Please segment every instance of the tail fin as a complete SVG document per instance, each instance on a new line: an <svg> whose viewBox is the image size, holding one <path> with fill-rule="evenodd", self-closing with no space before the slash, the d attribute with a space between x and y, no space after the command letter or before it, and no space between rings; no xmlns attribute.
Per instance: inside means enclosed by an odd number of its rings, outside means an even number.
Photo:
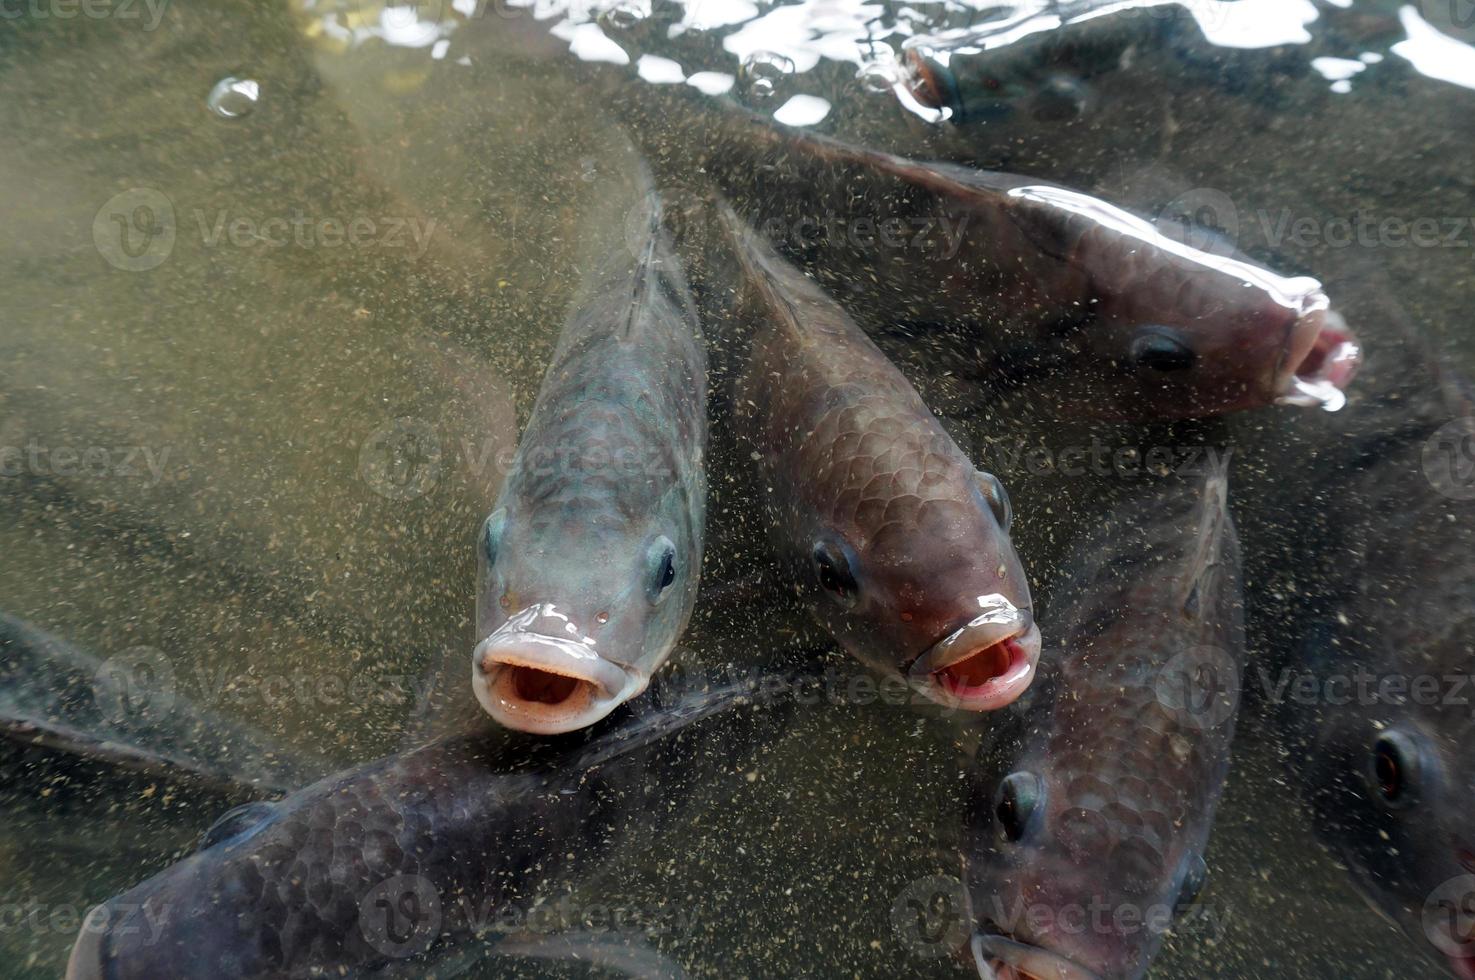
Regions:
<svg viewBox="0 0 1475 980"><path fill-rule="evenodd" d="M208 714L171 689L173 683L157 675L164 656L147 648L104 662L15 617L0 612L0 735L20 744L166 778L195 778L224 792L254 794L292 790L327 771L327 766L306 753L285 750L244 726Z"/></svg>

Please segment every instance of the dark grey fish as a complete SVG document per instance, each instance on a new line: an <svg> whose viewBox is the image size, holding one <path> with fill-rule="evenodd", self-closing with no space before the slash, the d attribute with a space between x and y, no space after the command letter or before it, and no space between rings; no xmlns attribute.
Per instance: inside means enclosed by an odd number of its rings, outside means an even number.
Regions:
<svg viewBox="0 0 1475 980"><path fill-rule="evenodd" d="M1335 545L1326 560L1334 598L1306 631L1289 672L1264 676L1262 685L1277 705L1287 738L1288 755L1310 807L1317 836L1349 870L1354 884L1374 908L1397 925L1424 955L1461 980L1475 978L1475 714L1475 497L1475 428L1467 396L1455 395L1455 411L1401 435L1397 442L1366 447L1363 471L1341 481L1317 508L1326 512L1314 525Z"/></svg>
<svg viewBox="0 0 1475 980"><path fill-rule="evenodd" d="M727 681L708 687L704 679L664 674L649 693L592 728L554 738L535 738L501 731L450 738L332 776L274 803L250 805L227 814L207 833L203 849L100 907L80 933L67 969L69 978L285 977L423 974L427 963L487 936L495 940L505 913L524 911L542 886L591 866L662 813L672 812L704 760L726 759L783 717L791 675L769 675L759 682Z"/></svg>
<svg viewBox="0 0 1475 980"><path fill-rule="evenodd" d="M737 383L735 418L758 463L772 538L788 573L818 619L851 655L882 672L906 678L917 690L939 703L975 712L1003 707L1022 694L1034 677L1040 643L1027 579L1009 536L1011 506L998 478L977 468L949 436L904 376L820 287L788 263L724 208L754 326L747 362Z"/></svg>
<svg viewBox="0 0 1475 980"><path fill-rule="evenodd" d="M0 734L25 750L39 749L162 777L199 780L215 790L252 795L294 789L328 771L325 763L308 750L284 749L250 728L214 716L163 685L146 654L105 662L19 619L0 612Z"/></svg>
<svg viewBox="0 0 1475 980"><path fill-rule="evenodd" d="M505 726L545 734L569 731L593 723L641 691L668 657L687 624L695 602L703 550L706 491L706 362L700 327L684 275L662 228L659 198L651 192L634 234L597 259L562 335L500 496L479 535L477 629L472 676L482 708Z"/></svg>
<svg viewBox="0 0 1475 980"><path fill-rule="evenodd" d="M1005 980L1080 980L1142 977L1177 911L1192 901L1205 876L1203 853L1228 765L1244 657L1237 540L1226 505L1226 472L1222 463L1204 483L1134 501L1116 510L1080 548L1065 609L1057 619L1062 653L1041 679L1045 697L1028 719L1028 732L1017 742L982 749L974 771L964 854L978 932L972 946L980 976Z"/></svg>

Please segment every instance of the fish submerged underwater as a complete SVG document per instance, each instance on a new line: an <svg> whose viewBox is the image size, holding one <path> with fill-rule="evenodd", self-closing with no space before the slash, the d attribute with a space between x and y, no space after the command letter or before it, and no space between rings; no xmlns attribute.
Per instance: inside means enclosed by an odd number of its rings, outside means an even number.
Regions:
<svg viewBox="0 0 1475 980"><path fill-rule="evenodd" d="M1118 508L1080 547L1068 571L1070 596L1054 618L1060 651L1040 682L1052 695L1028 714L1020 741L980 747L965 830L965 864L978 931L971 944L979 975L990 980L1117 980L1142 977L1175 916L1190 906L1207 877L1203 853L1228 767L1245 655L1237 537L1227 507L1227 466L1222 466L1203 482L1165 490L1157 487Z"/></svg>
<svg viewBox="0 0 1475 980"><path fill-rule="evenodd" d="M1131 420L1209 416L1278 404L1339 410L1361 360L1360 344L1315 278L1281 275L1232 250L1196 248L1178 228L1164 228L1092 195L1026 176L985 171L949 162L914 160L773 122L727 103L698 112L692 94L660 92L642 98L622 88L627 97L614 106L651 152L664 154L666 169L710 177L742 218L812 273L878 337L902 346L925 345L947 369L993 386L1010 377L1050 381L1031 390L1063 416ZM877 215L906 230L897 237L880 235Z"/></svg>
<svg viewBox="0 0 1475 980"><path fill-rule="evenodd" d="M1340 975L1297 960L1288 905L1337 949L1349 980L1423 974L1475 980L1475 721L1460 701L1290 707L1269 755L1287 778L1236 779L1219 814L1238 731L1239 691L1264 660L1247 649L1243 623L1280 584L1242 575L1226 465L1201 478L1014 473L1007 441L1065 460L1086 436L1110 450L1234 444L1237 517L1246 485L1274 500L1283 458L1238 444L1250 432L1320 468L1353 443L1384 333L1346 274L1358 264L1316 247L1245 240L1245 251L1142 217L1157 187L1222 183L1248 215L1260 203L1326 217L1348 203L1300 178L1297 140L1343 111L1343 81L1407 97L1367 50L1317 49L1331 63L1303 67L1324 100L1284 114L1272 138L1246 132L1233 185L1189 150L1209 141L1190 99L1164 99L1160 132L1090 131L1113 76L1163 39L1130 23L1013 49L1005 62L937 59L918 39L929 11L779 4L713 24L712 9L685 5L681 27L658 42L707 36L723 60L711 64L630 49L622 21L661 21L677 5L618 4L585 18L555 3L500 10L286 5L315 24L310 56L265 72L251 109L179 123L209 137L180 168L208 175L215 193L245 167L246 148L277 146L298 165L361 152L353 180L440 221L437 248L413 275L347 250L254 265L246 245L205 255L181 234L167 262L114 274L105 291L116 328L53 286L87 281L81 259L59 275L27 275L12 293L81 331L53 359L104 364L120 391L154 368L142 346L184 289L252 274L318 315L354 320L362 328L365 377L322 386L362 430L400 396L436 425L445 385L404 395L426 372L412 341L435 330L457 368L514 379L495 444L510 447L526 414L496 499L448 479L411 500L325 479L255 535L219 536L241 542L229 572L201 586L200 524L245 522L256 490L228 498L240 516L179 491L169 534L140 535L148 494L130 486L130 522L99 520L117 501L80 503L56 474L27 473L28 521L1 530L7 610L0 616L0 732L16 812L67 783L54 853L26 854L35 830L0 851L0 975L69 977L565 976L604 968L639 976L980 976L981 980L1141 980L1142 977ZM1296 595L1278 636L1323 685L1344 672L1378 677L1475 677L1469 636L1469 513L1431 482L1428 430L1359 445L1358 466L1328 469L1302 544L1336 569L1322 605ZM163 638L185 650L208 618L226 619L199 665L372 681L452 649L471 728L430 722L391 755L401 717L374 707L282 711L283 746L255 732L271 709L244 702L217 720L202 695L176 698L169 724L115 725L103 659L71 648L32 623L60 633L94 609L108 639ZM811 77L858 81L852 35L911 54L915 97L952 109L945 138L868 138L867 106L840 90L818 123L745 89L787 39L841 46ZM706 678L711 665L763 674L764 657L821 628L830 638L805 669L837 665L917 694L909 708L858 695L788 711L753 685ZM556 895L680 910L656 955L503 925ZM578 136L588 106L558 103L571 90L630 129L653 175L620 228L594 224L608 161ZM926 960L886 903L908 877L952 870L966 899L957 956ZM233 466L272 469L250 446L281 433L278 398L237 399L262 415L261 431L204 429L191 465L198 486L228 486ZM346 348L267 302L231 362L268 364L317 352L325 375ZM1226 943L1196 943L1181 931L1212 868L1266 903ZM543 171L481 167L481 117L443 103L529 101L529 120L506 129L543 152ZM238 573L256 543L313 556L296 580L342 594L282 609ZM1276 864L1280 808L1302 793L1336 873L1288 884ZM229 47L194 42L186 19L236 15L215 5L175 10L152 41L186 62L248 63L263 50L251 34L210 27ZM328 412L289 400L292 463L316 479L353 443ZM994 110L1077 123L1054 155L992 153ZM138 158L131 138L87 138L132 171L93 167L111 185L157 177L185 217L199 196L159 159ZM338 192L339 171L283 166L259 198L241 191L241 211ZM163 833L130 851L127 820L152 821L153 777L175 811L209 829L187 854ZM98 907L81 928L26 936L7 917L15 899ZM520 18L559 43L495 62L467 38ZM408 546L368 564L374 543L332 553L354 508ZM671 214L696 198L720 240L694 262ZM182 386L160 429L184 447L182 424L224 405ZM137 402L84 401L64 419L78 433L97 404L131 434ZM321 611L397 591L428 600L368 605L357 631ZM1421 141L1388 124L1345 128L1382 153ZM122 572L90 564L70 546L111 535ZM280 123L323 136L324 157L291 157ZM75 212L144 237L144 210ZM1421 183L1409 175L1347 168L1348 186ZM0 464L31 435L0 411ZM1399 927L1383 937L1355 893ZM1475 439L1438 444L1456 468ZM11 210L25 239L41 204ZM71 238L49 243L48 261L72 261ZM733 761L778 745L761 772ZM161 377L190 378L197 364L160 363ZM86 780L111 765L144 782ZM1395 287L1441 296L1434 283L1399 277ZM36 865L72 873L53 893ZM947 13L986 23L999 4ZM891 245L880 222L897 221L907 240Z"/></svg>
<svg viewBox="0 0 1475 980"><path fill-rule="evenodd" d="M1451 412L1412 420L1392 441L1365 449L1360 469L1332 493L1329 518L1348 528L1329 605L1314 618L1287 673L1265 678L1288 744L1290 764L1312 813L1317 836L1349 871L1356 888L1428 958L1458 980L1475 978L1475 706L1475 618L1475 525L1470 520L1469 470L1474 426L1465 394Z"/></svg>
<svg viewBox="0 0 1475 980"><path fill-rule="evenodd" d="M759 466L774 547L815 616L849 653L884 674L905 677L915 689L939 704L971 711L997 710L1017 698L1032 681L1041 648L1027 579L1008 535L1013 509L999 479L973 466L900 372L820 287L781 258L724 204L719 209L742 275L741 316L753 318L751 347L734 395L736 420Z"/></svg>
<svg viewBox="0 0 1475 980"><path fill-rule="evenodd" d="M477 956L496 955L496 940L520 938L515 923L533 907L540 887L586 869L678 806L685 788L705 768L760 743L780 723L803 674L774 672L760 682L664 674L651 693L587 730L547 740L499 731L454 737L331 776L274 802L253 802L227 812L207 831L197 852L93 911L78 938L66 970L69 980L178 977L279 977L420 975L466 946Z"/></svg>
<svg viewBox="0 0 1475 980"><path fill-rule="evenodd" d="M478 535L477 644L473 653L472 680L477 698L487 713L505 726L547 735L590 725L642 691L670 654L695 605L703 549L706 494L706 364L701 329L681 266L670 250L658 198L643 179L645 219L628 243L621 241L595 259L566 325L499 498Z"/></svg>

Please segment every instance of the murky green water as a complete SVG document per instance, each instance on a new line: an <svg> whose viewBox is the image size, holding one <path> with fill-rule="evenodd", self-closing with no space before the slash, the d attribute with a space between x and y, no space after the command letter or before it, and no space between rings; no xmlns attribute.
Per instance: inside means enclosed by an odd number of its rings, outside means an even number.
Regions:
<svg viewBox="0 0 1475 980"><path fill-rule="evenodd" d="M0 607L107 658L142 649L163 657L179 690L215 711L344 764L370 759L457 716L472 628L473 536L499 484L576 283L581 243L626 218L613 118L582 87L561 43L530 44L526 10L432 3L405 9L240 0L64 18L56 1L0 21L0 340ZM1042 423L1022 411L969 412L969 391L916 357L904 366L961 441L1009 485L1019 516L1016 537L1046 609L1064 548L1117 495L1145 478L1113 472L1072 478L1030 464L1024 450L1072 445L1190 445L1227 436L1239 450L1234 503L1248 554L1253 657L1283 658L1310 562L1298 553L1297 483L1335 484L1341 446L1385 423L1392 395L1413 386L1401 331L1411 323L1467 372L1475 369L1468 299L1475 284L1475 225L1451 246L1339 245L1327 219L1356 215L1475 219L1475 91L1418 72L1389 48L1403 38L1393 4L1308 7L1309 44L1153 50L1089 82L1089 110L1070 123L1018 112L982 128L928 122L854 76L896 29L968 25L985 13L955 5L808 4L793 8L705 2L692 8L712 33L674 40L711 56L699 69L738 75L735 51L780 50L798 62L767 111L807 94L829 105L817 129L894 149L1053 179L1149 214L1231 201L1215 224L1275 269L1320 277L1369 347L1359 400L1338 416L1270 409L1211 425L1158 429ZM968 976L893 911L919 881L956 874L961 762L979 734L941 715L884 705L818 704L776 742L707 775L684 820L650 835L569 900L621 904L651 920L684 911L653 943L698 976ZM1153 977L1397 977L1436 975L1354 894L1343 872L1315 846L1261 704L1251 695L1209 857L1211 886L1152 968ZM212 821L222 803L139 780L104 781L24 766L0 782L0 976L58 976L85 908L162 868ZM827 645L815 628L781 595L729 587L762 566L764 547L719 453L705 600L679 654L693 664L745 663L758 651ZM1343 93L1309 60L1373 52ZM1469 42L1457 5L1424 3L1423 17ZM448 705L426 724L415 706L444 669ZM722 50L715 41L761 14L767 30ZM803 49L845 55L807 65ZM861 670L833 654L840 679ZM1288 233L1305 216L1319 232Z"/></svg>

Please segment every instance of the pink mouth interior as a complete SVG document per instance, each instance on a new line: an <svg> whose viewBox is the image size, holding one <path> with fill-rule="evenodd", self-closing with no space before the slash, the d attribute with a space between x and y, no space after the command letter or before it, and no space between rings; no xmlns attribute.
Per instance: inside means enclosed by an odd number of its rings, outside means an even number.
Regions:
<svg viewBox="0 0 1475 980"><path fill-rule="evenodd" d="M1002 679L1014 672L1017 663L1024 657L1024 651L1010 638L979 650L960 660L934 672L933 676L951 694L958 697L970 697L989 692L994 688L1002 685Z"/></svg>
<svg viewBox="0 0 1475 980"><path fill-rule="evenodd" d="M1323 324L1312 346L1295 371L1296 377L1308 381L1325 381L1340 389L1345 387L1355 375L1361 359L1359 346L1350 331L1329 322Z"/></svg>
<svg viewBox="0 0 1475 980"><path fill-rule="evenodd" d="M587 682L571 677L525 666L509 666L508 688L521 700L549 705L558 705L570 699L581 686L587 686Z"/></svg>

